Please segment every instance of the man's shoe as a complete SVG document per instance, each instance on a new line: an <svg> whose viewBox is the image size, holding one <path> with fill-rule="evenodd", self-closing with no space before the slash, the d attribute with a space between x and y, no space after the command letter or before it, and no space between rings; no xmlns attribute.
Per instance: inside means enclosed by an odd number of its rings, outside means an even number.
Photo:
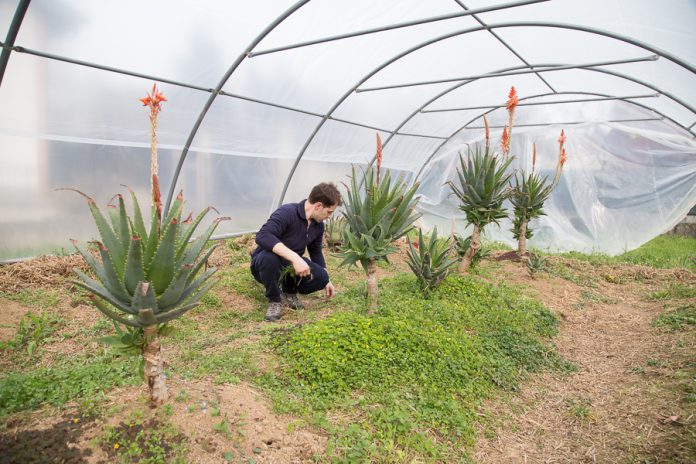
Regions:
<svg viewBox="0 0 696 464"><path fill-rule="evenodd" d="M282 306L280 302L270 302L265 316L265 321L271 322L278 321L282 316Z"/></svg>
<svg viewBox="0 0 696 464"><path fill-rule="evenodd" d="M299 310L304 309L304 305L300 301L297 294L289 293L282 293L281 298L284 303L292 310Z"/></svg>

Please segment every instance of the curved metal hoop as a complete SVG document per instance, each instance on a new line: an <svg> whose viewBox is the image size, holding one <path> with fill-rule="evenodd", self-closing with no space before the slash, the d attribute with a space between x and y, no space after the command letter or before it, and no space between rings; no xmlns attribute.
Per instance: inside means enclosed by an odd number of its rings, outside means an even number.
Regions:
<svg viewBox="0 0 696 464"><path fill-rule="evenodd" d="M427 46L450 38L484 30L517 27L544 27L576 30L593 34L604 36L627 43L652 52L696 74L696 67L663 50L641 41L607 31L589 27L570 24L550 22L508 22L506 23L492 24L485 26L480 26L452 32L426 41L408 49L381 64L366 75L337 101L317 125L306 141L292 166L285 183L278 202L278 207L282 204L289 185L300 161L309 146L326 121L341 104L361 85L383 69L411 53Z"/></svg>

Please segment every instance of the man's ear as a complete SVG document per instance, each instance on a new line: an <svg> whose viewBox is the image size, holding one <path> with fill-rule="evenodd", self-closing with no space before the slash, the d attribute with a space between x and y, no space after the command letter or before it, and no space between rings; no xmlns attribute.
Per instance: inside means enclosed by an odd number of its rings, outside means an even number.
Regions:
<svg viewBox="0 0 696 464"><path fill-rule="evenodd" d="M318 202L314 204L314 208L315 210L319 210L319 209L324 207L323 203L322 202Z"/></svg>

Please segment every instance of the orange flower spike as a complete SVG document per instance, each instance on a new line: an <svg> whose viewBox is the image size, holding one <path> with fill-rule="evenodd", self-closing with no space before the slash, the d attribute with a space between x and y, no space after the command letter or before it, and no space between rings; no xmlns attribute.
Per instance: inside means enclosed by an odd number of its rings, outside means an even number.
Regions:
<svg viewBox="0 0 696 464"><path fill-rule="evenodd" d="M503 130L501 144L501 150L504 154L508 154L510 144L510 140L508 135L507 126L505 126Z"/></svg>
<svg viewBox="0 0 696 464"><path fill-rule="evenodd" d="M508 96L507 104L506 107L509 112L514 112L515 109L519 102L519 98L516 90L514 86L512 86Z"/></svg>
<svg viewBox="0 0 696 464"><path fill-rule="evenodd" d="M565 148L562 148L561 152L560 161L560 166L562 167L565 163L567 160L567 156Z"/></svg>
<svg viewBox="0 0 696 464"><path fill-rule="evenodd" d="M566 137L564 133L564 130L562 129L560 136L558 140L559 143L561 147L562 148L566 140Z"/></svg>

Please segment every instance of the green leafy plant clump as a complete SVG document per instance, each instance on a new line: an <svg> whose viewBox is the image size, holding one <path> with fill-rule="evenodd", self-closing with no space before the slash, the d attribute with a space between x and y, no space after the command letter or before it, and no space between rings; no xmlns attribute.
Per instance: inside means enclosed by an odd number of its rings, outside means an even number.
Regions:
<svg viewBox="0 0 696 464"><path fill-rule="evenodd" d="M407 251L408 260L407 263L413 272L417 279L419 287L426 296L443 281L450 271L451 266L455 264L457 260L450 257L451 244L449 239L442 239L437 236L437 229L434 228L429 238L424 238L422 230L418 229L418 239L416 243L407 238L409 247Z"/></svg>
<svg viewBox="0 0 696 464"><path fill-rule="evenodd" d="M137 375L134 358L115 358L111 353L94 357L71 359L57 365L28 372L10 372L0 377L0 417L19 411L35 409L46 403L55 406L61 406L71 400L83 398L92 398L100 392L105 392L115 387L138 384L141 380Z"/></svg>
<svg viewBox="0 0 696 464"><path fill-rule="evenodd" d="M472 439L476 406L495 388L514 389L525 373L548 367L569 368L543 339L556 333L557 319L539 303L521 298L508 288L494 286L465 277L448 277L433 293L431 299L423 299L412 276L402 276L389 281L387 304L381 305L379 314L373 316L352 311L341 312L313 324L304 326L276 339L275 346L285 359L289 373L284 379L288 388L317 407L322 408L348 403L357 397L362 404L381 406L377 409L400 417L383 420L373 407L366 408L374 412L365 423L357 424L361 431L370 430L377 441L399 443L398 448L409 448L435 459L446 459L448 447L435 444L425 431L436 430L444 436L446 442L468 442ZM368 446L362 458L369 460L375 450Z"/></svg>

